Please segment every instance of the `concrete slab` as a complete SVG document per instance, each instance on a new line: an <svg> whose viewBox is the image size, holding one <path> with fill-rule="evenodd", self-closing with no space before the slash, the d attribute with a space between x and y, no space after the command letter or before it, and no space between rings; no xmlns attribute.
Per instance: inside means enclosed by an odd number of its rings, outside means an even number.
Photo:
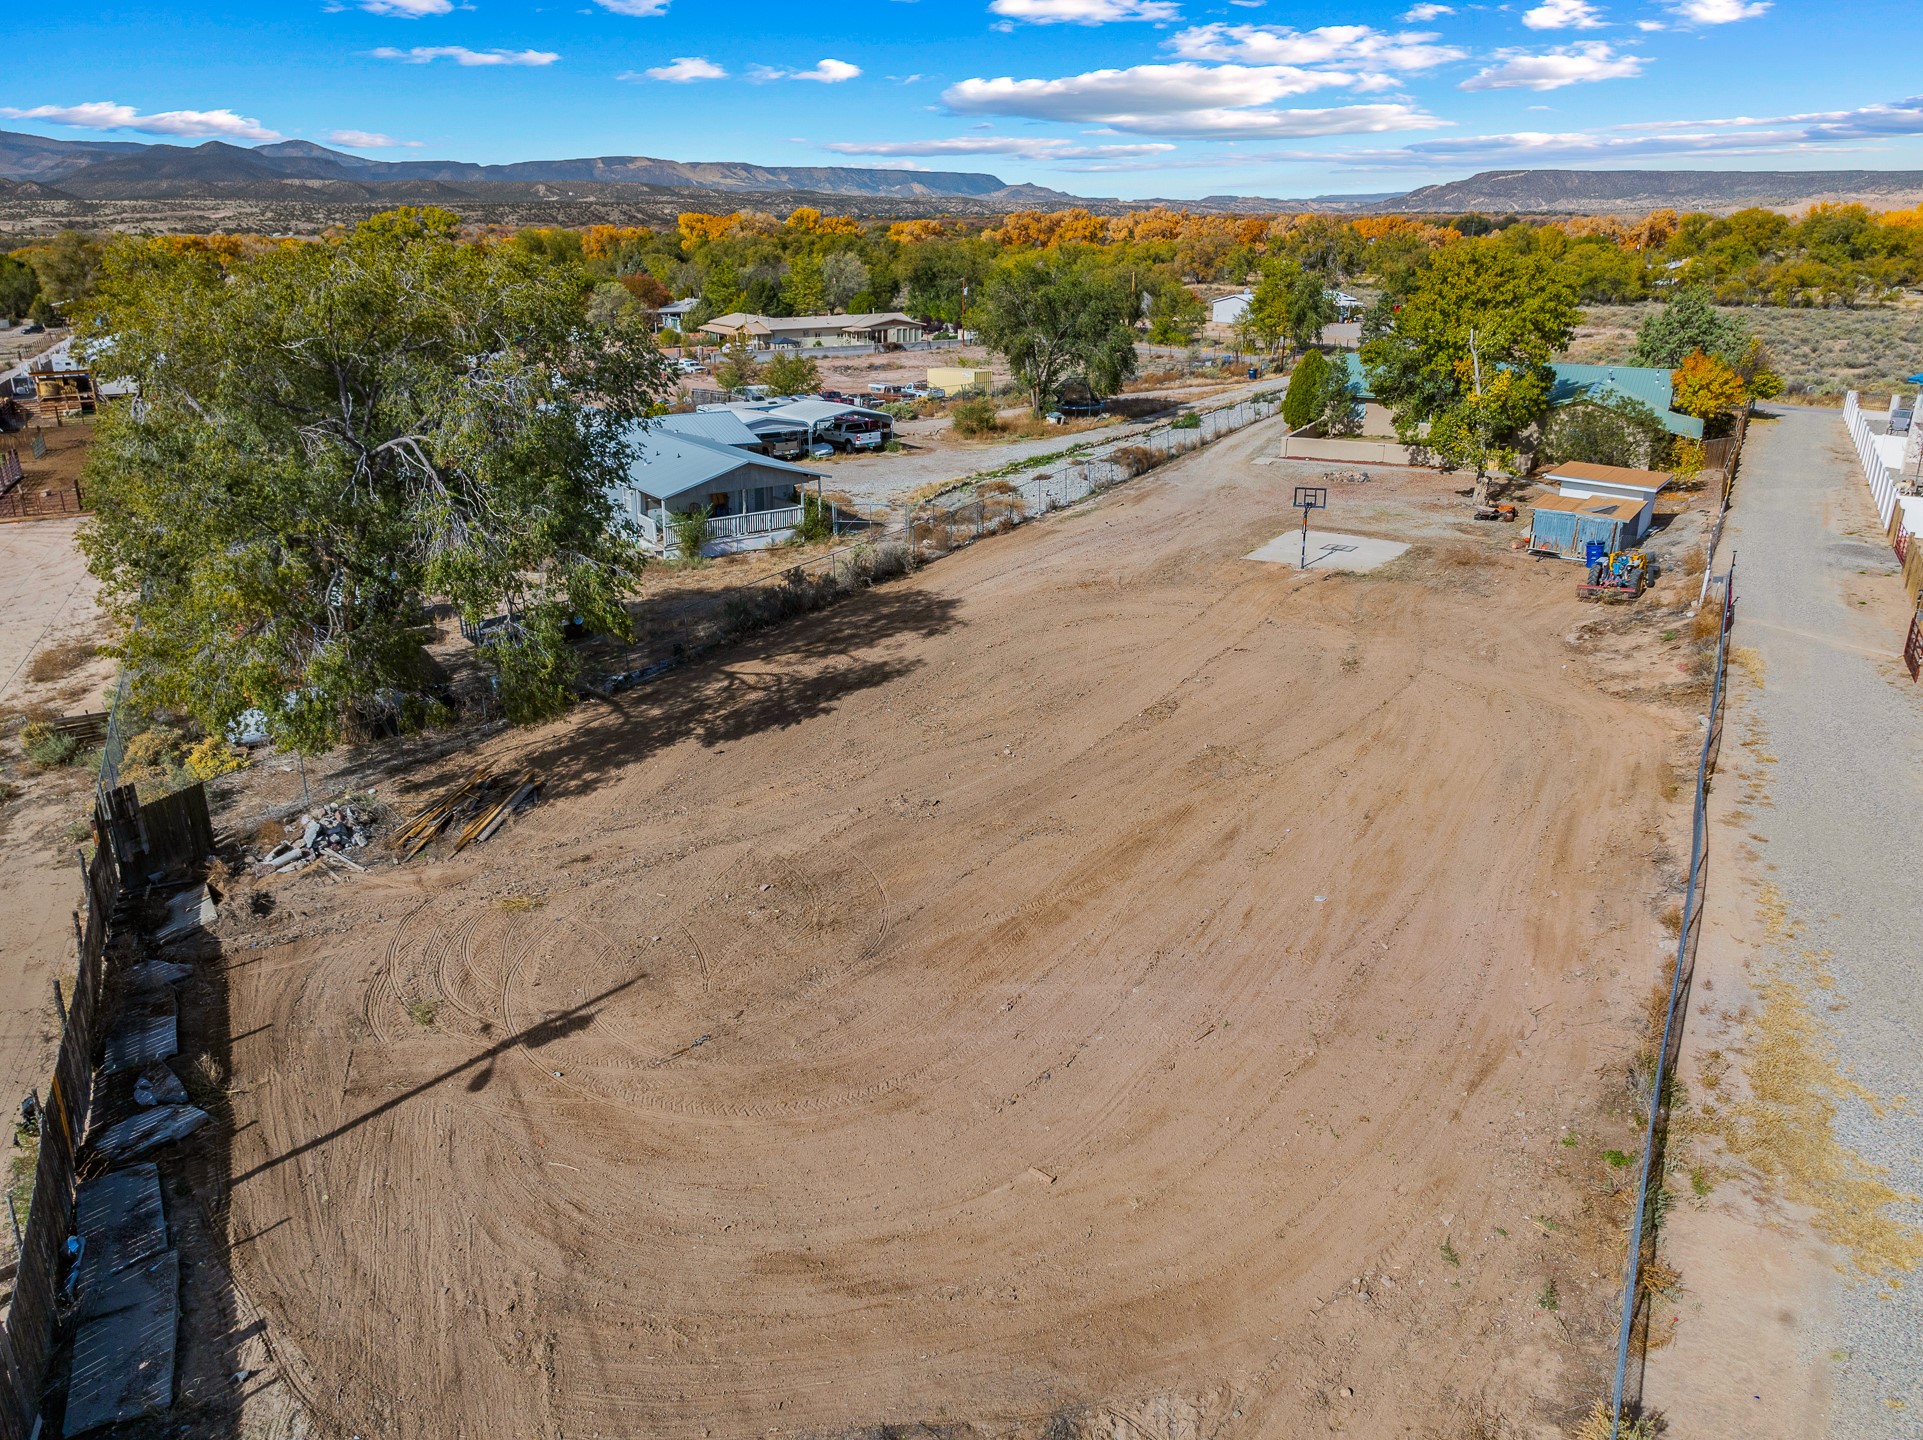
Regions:
<svg viewBox="0 0 1923 1440"><path fill-rule="evenodd" d="M1311 530L1307 534L1307 569L1364 573L1389 563L1409 550L1409 545L1380 538ZM1299 529L1287 532L1266 543L1245 558L1255 561L1300 566L1303 556L1303 535Z"/></svg>

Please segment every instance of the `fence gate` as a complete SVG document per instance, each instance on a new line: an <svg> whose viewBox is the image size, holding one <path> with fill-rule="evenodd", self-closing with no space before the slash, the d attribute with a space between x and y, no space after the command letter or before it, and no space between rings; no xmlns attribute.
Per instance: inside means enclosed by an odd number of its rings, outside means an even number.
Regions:
<svg viewBox="0 0 1923 1440"><path fill-rule="evenodd" d="M1923 605L1920 605L1911 622L1903 653L1905 664L1914 682L1923 677Z"/></svg>

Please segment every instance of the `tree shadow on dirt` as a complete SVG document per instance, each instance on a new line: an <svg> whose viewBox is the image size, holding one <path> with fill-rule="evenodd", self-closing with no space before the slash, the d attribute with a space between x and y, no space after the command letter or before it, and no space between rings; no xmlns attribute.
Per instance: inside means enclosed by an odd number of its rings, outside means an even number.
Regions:
<svg viewBox="0 0 1923 1440"><path fill-rule="evenodd" d="M517 761L542 774L544 802L590 793L606 780L663 749L690 739L715 750L760 734L790 729L830 714L850 696L888 684L917 670L923 662L914 654L873 655L875 647L909 645L943 633L956 624L957 601L918 587L891 586L852 597L818 614L767 628L610 699L592 700L566 732L528 750Z"/></svg>

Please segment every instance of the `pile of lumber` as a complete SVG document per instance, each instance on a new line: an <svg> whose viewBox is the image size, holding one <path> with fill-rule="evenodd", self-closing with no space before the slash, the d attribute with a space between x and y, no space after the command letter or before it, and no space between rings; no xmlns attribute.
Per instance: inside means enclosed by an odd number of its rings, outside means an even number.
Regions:
<svg viewBox="0 0 1923 1440"><path fill-rule="evenodd" d="M543 781L535 771L476 771L471 777L412 817L391 836L388 844L402 851L402 861L412 859L437 838L446 834L452 838L449 854L457 854L469 845L489 839L511 815L528 803L538 792Z"/></svg>

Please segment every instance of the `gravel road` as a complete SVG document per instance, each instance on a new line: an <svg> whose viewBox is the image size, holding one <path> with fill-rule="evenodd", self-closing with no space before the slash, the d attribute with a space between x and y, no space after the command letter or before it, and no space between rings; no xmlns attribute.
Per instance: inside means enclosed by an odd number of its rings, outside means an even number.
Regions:
<svg viewBox="0 0 1923 1440"><path fill-rule="evenodd" d="M1917 843L1923 832L1923 694L1897 663L1907 614L1892 558L1836 411L1784 409L1779 420L1753 428L1721 561L1737 553L1739 614L1733 642L1760 652L1766 677L1763 688L1745 687L1743 698L1778 758L1769 799L1754 817L1791 919L1804 927L1794 945L1829 959L1836 980L1829 1016L1841 1070L1880 1099L1922 1094L1923 988L1917 984L1920 902ZM1923 1423L1923 1286L1837 1281L1831 1435L1852 1440L1917 1440ZM1907 1195L1923 1194L1923 1113L1914 1102L1873 1113L1868 1103L1845 1097L1839 1101L1835 1137L1858 1155L1889 1168L1888 1183ZM1923 1225L1923 1206L1911 1204L1904 1219Z"/></svg>

